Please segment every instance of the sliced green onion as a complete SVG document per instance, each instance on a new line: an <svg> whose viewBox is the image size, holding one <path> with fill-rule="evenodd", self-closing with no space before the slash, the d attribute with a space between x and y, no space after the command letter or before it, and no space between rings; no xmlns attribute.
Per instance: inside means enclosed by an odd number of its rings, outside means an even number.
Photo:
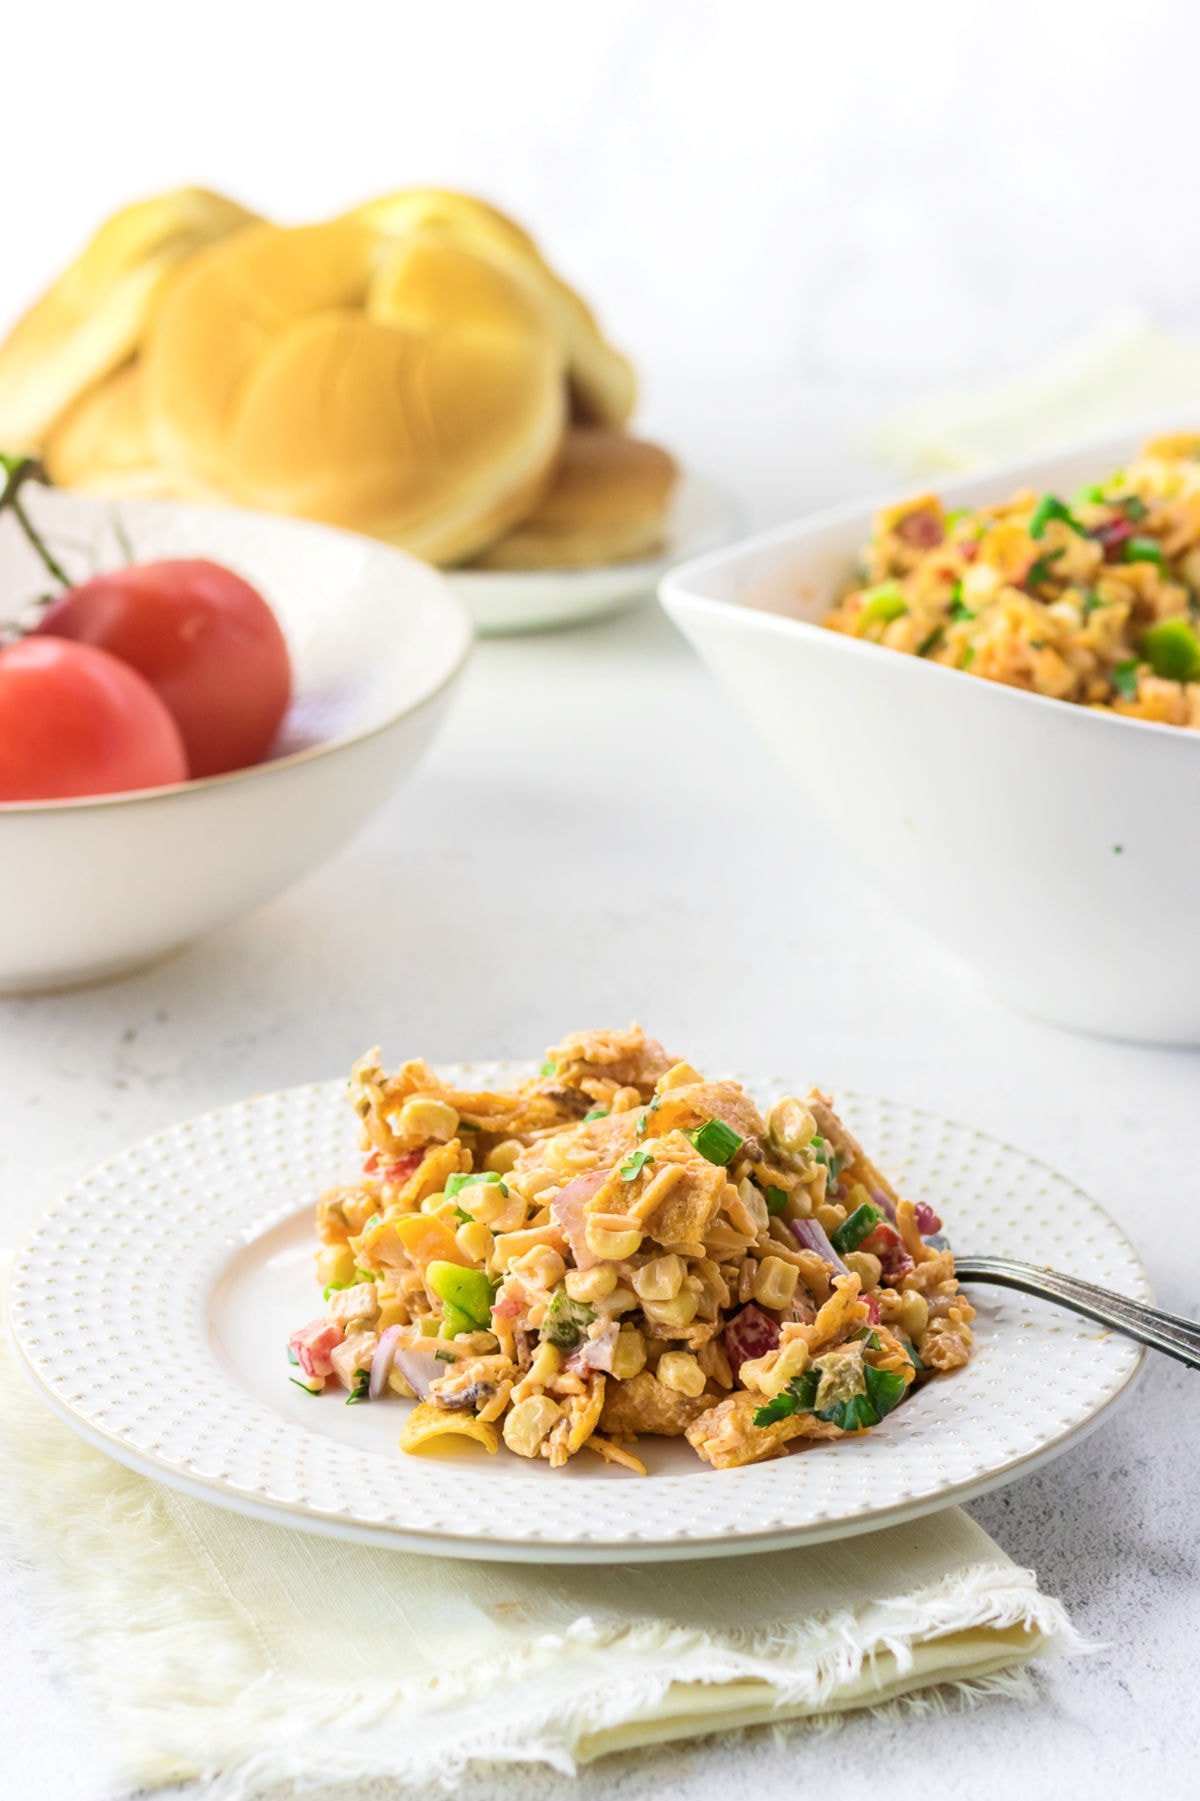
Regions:
<svg viewBox="0 0 1200 1801"><path fill-rule="evenodd" d="M714 1165L727 1166L744 1143L744 1138L721 1120L713 1118L697 1129L687 1134L691 1142L704 1158Z"/></svg>
<svg viewBox="0 0 1200 1801"><path fill-rule="evenodd" d="M356 1373L354 1384L347 1398L346 1405L358 1404L369 1400L369 1390L370 1374L369 1369L363 1369Z"/></svg>
<svg viewBox="0 0 1200 1801"><path fill-rule="evenodd" d="M855 1250L871 1233L884 1217L882 1211L869 1203L864 1203L855 1209L831 1235L831 1241L835 1249L842 1255Z"/></svg>
<svg viewBox="0 0 1200 1801"><path fill-rule="evenodd" d="M977 617L976 613L965 604L957 595L951 603L950 616L954 622L964 622L972 620Z"/></svg>
<svg viewBox="0 0 1200 1801"><path fill-rule="evenodd" d="M764 1192L764 1200L769 1215L776 1216L781 1215L786 1207L788 1199L787 1191L775 1185L769 1185Z"/></svg>
<svg viewBox="0 0 1200 1801"><path fill-rule="evenodd" d="M1084 621L1088 619L1094 611L1106 604L1093 588L1083 591L1082 600L1082 609Z"/></svg>
<svg viewBox="0 0 1200 1801"><path fill-rule="evenodd" d="M810 1142L817 1162L823 1165L827 1171L827 1185L831 1187L836 1183L845 1161L838 1152L830 1148L827 1141L818 1133Z"/></svg>
<svg viewBox="0 0 1200 1801"><path fill-rule="evenodd" d="M1123 546L1123 561L1128 562L1150 562L1156 565L1164 576L1168 573L1164 552L1157 540L1149 537L1135 536L1128 539Z"/></svg>
<svg viewBox="0 0 1200 1801"><path fill-rule="evenodd" d="M481 1171L455 1174L448 1178L444 1191L448 1199L455 1199L466 1186L482 1183L498 1185L503 1196L508 1197L508 1189L499 1173L492 1171Z"/></svg>
<svg viewBox="0 0 1200 1801"><path fill-rule="evenodd" d="M299 1366L299 1358L294 1349L289 1345L287 1349L288 1362L294 1366Z"/></svg>
<svg viewBox="0 0 1200 1801"><path fill-rule="evenodd" d="M1080 488L1072 497L1072 505L1105 504L1105 491L1102 484L1089 484Z"/></svg>
<svg viewBox="0 0 1200 1801"><path fill-rule="evenodd" d="M311 1396L319 1394L321 1390L313 1387L306 1381L292 1377L288 1380L307 1394Z"/></svg>
<svg viewBox="0 0 1200 1801"><path fill-rule="evenodd" d="M959 667L964 670L969 669L975 660L976 648L974 645L968 645L965 649Z"/></svg>
<svg viewBox="0 0 1200 1801"><path fill-rule="evenodd" d="M626 1182L631 1182L635 1180L645 1166L655 1160L653 1154L644 1150L637 1150L630 1155L620 1167L619 1171L620 1179Z"/></svg>
<svg viewBox="0 0 1200 1801"><path fill-rule="evenodd" d="M1053 520L1061 521L1078 533L1083 534L1084 529L1068 508L1056 495L1044 494L1040 498L1032 516L1029 528L1030 536L1038 541L1044 536L1047 524Z"/></svg>
<svg viewBox="0 0 1200 1801"><path fill-rule="evenodd" d="M1183 682L1200 681L1200 639L1192 626L1182 618L1162 620L1148 629L1142 639L1141 649L1157 675L1165 679Z"/></svg>
<svg viewBox="0 0 1200 1801"><path fill-rule="evenodd" d="M592 1109L584 1115L584 1123L588 1123L609 1116L611 1109L607 1107L597 1107Z"/></svg>
<svg viewBox="0 0 1200 1801"><path fill-rule="evenodd" d="M540 1065L539 1075L543 1078L553 1076L556 1072L556 1065L555 1060L548 1059Z"/></svg>
<svg viewBox="0 0 1200 1801"><path fill-rule="evenodd" d="M1053 573L1052 566L1064 553L1064 548L1060 547L1044 554L1032 563L1026 575L1024 584L1027 588L1041 586L1050 580Z"/></svg>
<svg viewBox="0 0 1200 1801"><path fill-rule="evenodd" d="M553 1291L539 1331L539 1340L553 1344L561 1350L572 1350L586 1337L587 1331L596 1318L596 1309L588 1304L572 1300L560 1284Z"/></svg>
<svg viewBox="0 0 1200 1801"><path fill-rule="evenodd" d="M903 616L908 610L907 603L897 583L887 582L867 591L858 620L859 626L878 622L887 624Z"/></svg>
<svg viewBox="0 0 1200 1801"><path fill-rule="evenodd" d="M1121 697L1131 701L1137 699L1138 685L1138 659L1128 659L1116 664L1111 673L1111 678L1113 686Z"/></svg>
<svg viewBox="0 0 1200 1801"><path fill-rule="evenodd" d="M938 624L920 642L917 647L917 655L924 658L940 644L944 636L944 625Z"/></svg>

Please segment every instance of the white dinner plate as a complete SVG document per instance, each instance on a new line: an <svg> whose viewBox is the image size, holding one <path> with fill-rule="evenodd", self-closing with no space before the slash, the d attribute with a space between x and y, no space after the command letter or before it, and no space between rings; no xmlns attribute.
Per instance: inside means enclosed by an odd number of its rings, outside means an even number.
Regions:
<svg viewBox="0 0 1200 1801"><path fill-rule="evenodd" d="M741 519L737 508L724 491L704 477L685 472L673 498L665 552L652 559L579 568L519 571L462 569L443 572L467 607L480 636L505 635L572 625L617 612L654 593L662 576L678 562L726 544L736 535Z"/></svg>
<svg viewBox="0 0 1200 1801"><path fill-rule="evenodd" d="M130 1467L210 1501L277 1523L412 1551L514 1561L611 1562L734 1554L840 1537L894 1523L971 1497L1027 1471L1091 1429L1131 1383L1143 1354L1133 1343L1015 1293L975 1287L977 1350L967 1369L932 1380L868 1436L827 1443L760 1465L718 1473L699 1461L685 1442L646 1438L638 1445L651 1473L642 1478L581 1454L562 1470L460 1442L423 1457L399 1453L395 1441L408 1404L396 1399L349 1407L337 1391L311 1397L289 1381L288 1334L321 1310L313 1273L313 1204L319 1192L360 1168L344 1082L268 1094L176 1126L96 1169L47 1213L16 1261L11 1309L17 1344L44 1397L72 1428ZM892 1101L842 1096L846 1117L874 1157L911 1194L931 1201L956 1246L1055 1265L1144 1301L1152 1297L1139 1257L1110 1217L1068 1181L1011 1147ZM525 1068L484 1063L446 1072L464 1087L509 1085ZM763 1103L789 1090L781 1081L746 1081Z"/></svg>

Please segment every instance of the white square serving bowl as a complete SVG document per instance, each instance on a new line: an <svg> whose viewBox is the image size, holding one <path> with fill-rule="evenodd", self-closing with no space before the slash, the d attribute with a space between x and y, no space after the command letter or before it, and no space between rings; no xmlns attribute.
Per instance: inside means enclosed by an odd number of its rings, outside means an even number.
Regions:
<svg viewBox="0 0 1200 1801"><path fill-rule="evenodd" d="M806 798L808 823L832 834L853 852L873 883L973 971L986 987L1018 1008L1076 1029L1165 1043L1200 1044L1200 733L1109 715L1000 685L821 628L819 621L850 577L877 507L919 490L915 482L895 496L828 511L679 566L660 585L662 606L787 765ZM1149 432L1131 432L937 487L950 506L985 504L1025 487L1066 494L1120 466Z"/></svg>

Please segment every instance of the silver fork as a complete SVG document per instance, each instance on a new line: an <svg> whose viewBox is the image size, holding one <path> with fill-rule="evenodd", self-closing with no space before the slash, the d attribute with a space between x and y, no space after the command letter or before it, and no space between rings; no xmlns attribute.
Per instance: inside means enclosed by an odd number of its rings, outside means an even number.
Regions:
<svg viewBox="0 0 1200 1801"><path fill-rule="evenodd" d="M1145 1305L1081 1279L1003 1256L969 1255L955 1258L955 1272L963 1283L980 1282L1016 1289L1065 1307L1174 1358L1193 1368L1200 1368L1200 1323Z"/></svg>

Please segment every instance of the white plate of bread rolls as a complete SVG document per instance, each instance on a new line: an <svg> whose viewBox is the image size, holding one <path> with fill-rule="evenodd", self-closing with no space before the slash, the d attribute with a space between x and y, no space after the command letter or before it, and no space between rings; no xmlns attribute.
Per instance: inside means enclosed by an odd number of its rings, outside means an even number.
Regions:
<svg viewBox="0 0 1200 1801"><path fill-rule="evenodd" d="M182 189L137 202L112 216L0 344L0 450L39 453L54 483L106 493L212 501L311 518L378 538L451 570L482 631L522 630L584 619L651 591L664 564L724 539L735 524L730 508L710 485L681 475L668 452L629 434L637 383L630 361L608 342L583 299L555 272L523 229L482 200L431 188L389 194L321 223L279 226L208 190Z"/></svg>

